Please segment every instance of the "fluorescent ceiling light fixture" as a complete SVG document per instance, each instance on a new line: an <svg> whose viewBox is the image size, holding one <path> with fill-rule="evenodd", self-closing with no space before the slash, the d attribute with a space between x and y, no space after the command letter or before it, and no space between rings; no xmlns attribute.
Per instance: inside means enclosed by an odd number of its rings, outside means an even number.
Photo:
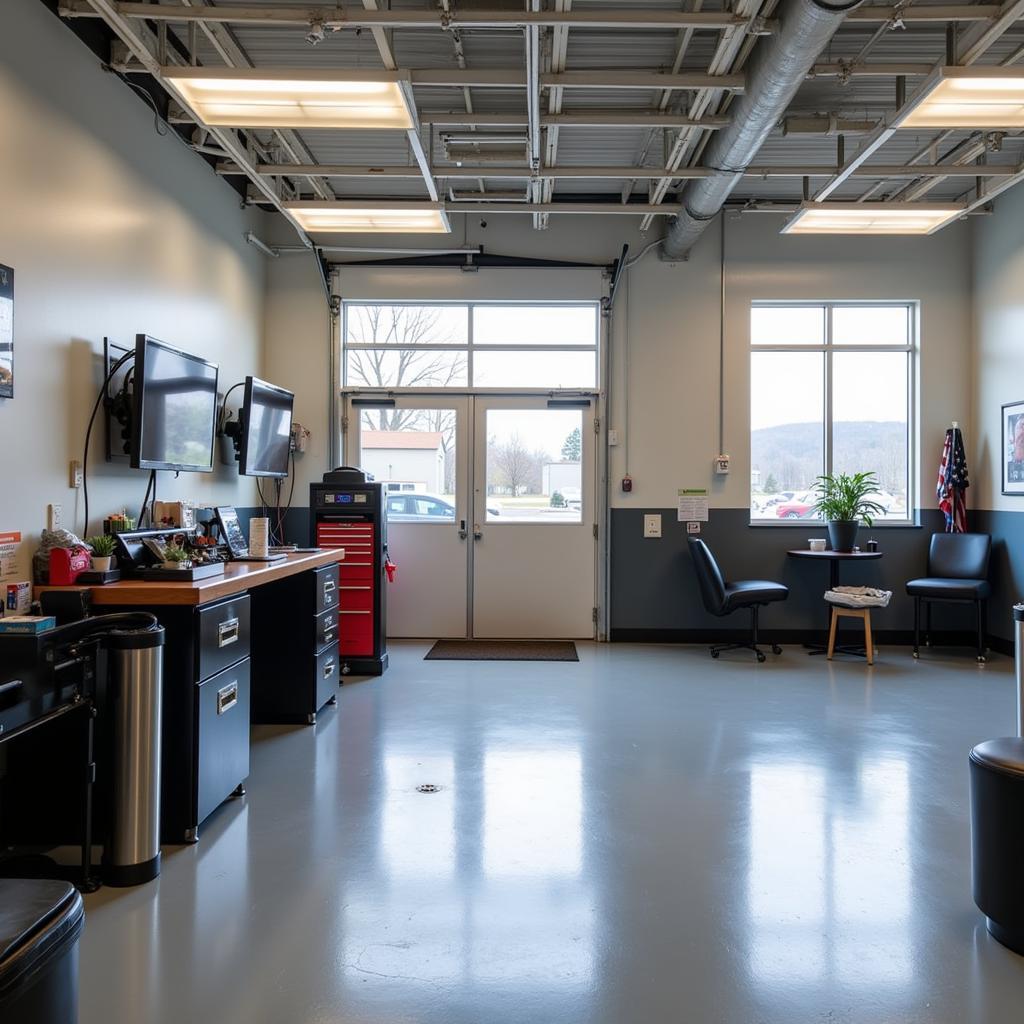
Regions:
<svg viewBox="0 0 1024 1024"><path fill-rule="evenodd" d="M414 234L448 233L452 229L441 203L324 201L293 201L282 204L307 233Z"/></svg>
<svg viewBox="0 0 1024 1024"><path fill-rule="evenodd" d="M242 128L296 128L409 129L416 126L408 76L398 72L356 71L332 71L328 69L277 69L273 70L191 67L166 67L161 70L162 78L206 125Z"/></svg>
<svg viewBox="0 0 1024 1024"><path fill-rule="evenodd" d="M965 206L958 204L932 204L911 202L867 203L826 203L804 202L783 228L782 233L797 235L802 234L899 235L926 235L934 232L964 214Z"/></svg>
<svg viewBox="0 0 1024 1024"><path fill-rule="evenodd" d="M1009 67L940 67L928 78L904 115L895 123L894 127L925 129L1024 129L1024 69Z"/></svg>

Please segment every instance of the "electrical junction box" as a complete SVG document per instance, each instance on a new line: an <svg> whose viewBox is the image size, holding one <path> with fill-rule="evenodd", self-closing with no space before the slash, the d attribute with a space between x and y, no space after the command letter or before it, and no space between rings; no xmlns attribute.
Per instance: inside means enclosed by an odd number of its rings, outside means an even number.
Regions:
<svg viewBox="0 0 1024 1024"><path fill-rule="evenodd" d="M715 473L718 475L725 475L729 473L730 469L730 456L727 454L719 454L715 460Z"/></svg>

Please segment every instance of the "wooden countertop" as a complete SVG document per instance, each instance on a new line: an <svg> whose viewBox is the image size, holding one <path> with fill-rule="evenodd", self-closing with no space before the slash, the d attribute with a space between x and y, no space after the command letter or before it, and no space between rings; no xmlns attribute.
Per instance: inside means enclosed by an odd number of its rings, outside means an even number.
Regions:
<svg viewBox="0 0 1024 1024"><path fill-rule="evenodd" d="M243 592L251 588L315 568L344 560L345 552L342 548L324 549L318 551L288 554L285 560L273 563L251 562L231 562L226 565L224 574L195 581L175 582L150 582L128 579L101 586L60 587L40 586L34 589L36 595L49 590L90 590L93 606L193 606L204 604Z"/></svg>

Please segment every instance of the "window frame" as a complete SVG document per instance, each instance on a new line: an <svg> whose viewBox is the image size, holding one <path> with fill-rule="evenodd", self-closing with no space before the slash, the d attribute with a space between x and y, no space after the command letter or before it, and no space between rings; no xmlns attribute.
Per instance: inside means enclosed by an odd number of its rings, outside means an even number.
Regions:
<svg viewBox="0 0 1024 1024"><path fill-rule="evenodd" d="M342 392L412 394L533 394L544 393L597 394L601 387L601 322L602 310L600 300L515 300L505 299L483 300L421 300L369 299L352 297L343 299L341 306L341 335L340 370ZM583 308L592 310L594 315L594 341L592 345L506 344L474 344L474 309L478 307L504 307L508 306L539 308ZM349 313L351 308L372 305L403 307L434 307L465 308L467 316L467 339L465 343L412 345L399 343L366 343L349 341ZM526 387L474 386L474 356L475 352L560 353L591 353L594 361L594 384L555 389L544 385ZM466 355L466 383L452 386L415 386L373 385L349 381L348 376L348 354L349 350L362 351L389 351L458 352Z"/></svg>
<svg viewBox="0 0 1024 1024"><path fill-rule="evenodd" d="M825 474L832 471L833 449L833 355L855 352L905 353L907 360L907 422L905 439L907 455L907 509L904 518L876 519L876 528L913 528L919 526L918 469L916 464L917 384L917 356L920 338L920 303L916 300L751 300L750 312L757 308L824 308L824 341L820 344L756 344L751 334L748 345L750 356L761 352L822 353L824 376L822 438ZM833 316L835 308L870 308L888 307L906 309L908 315L907 344L834 343ZM811 520L789 520L754 517L753 507L748 495L749 525L753 527L806 527ZM753 428L748 425L748 452ZM750 397L748 393L748 416L750 409Z"/></svg>

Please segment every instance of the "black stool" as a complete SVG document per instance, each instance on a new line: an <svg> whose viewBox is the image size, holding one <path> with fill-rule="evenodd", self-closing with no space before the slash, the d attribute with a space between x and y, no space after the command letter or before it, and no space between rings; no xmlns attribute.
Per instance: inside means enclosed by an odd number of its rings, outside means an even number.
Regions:
<svg viewBox="0 0 1024 1024"><path fill-rule="evenodd" d="M83 900L77 890L68 883L48 880L0 879L0 1019L6 1024L75 1024L78 1018L78 941L84 918Z"/></svg>
<svg viewBox="0 0 1024 1024"><path fill-rule="evenodd" d="M980 743L970 753L970 780L972 836L973 894L978 908L986 915L989 931L1001 944L1024 956L1024 738L1001 738Z"/></svg>

